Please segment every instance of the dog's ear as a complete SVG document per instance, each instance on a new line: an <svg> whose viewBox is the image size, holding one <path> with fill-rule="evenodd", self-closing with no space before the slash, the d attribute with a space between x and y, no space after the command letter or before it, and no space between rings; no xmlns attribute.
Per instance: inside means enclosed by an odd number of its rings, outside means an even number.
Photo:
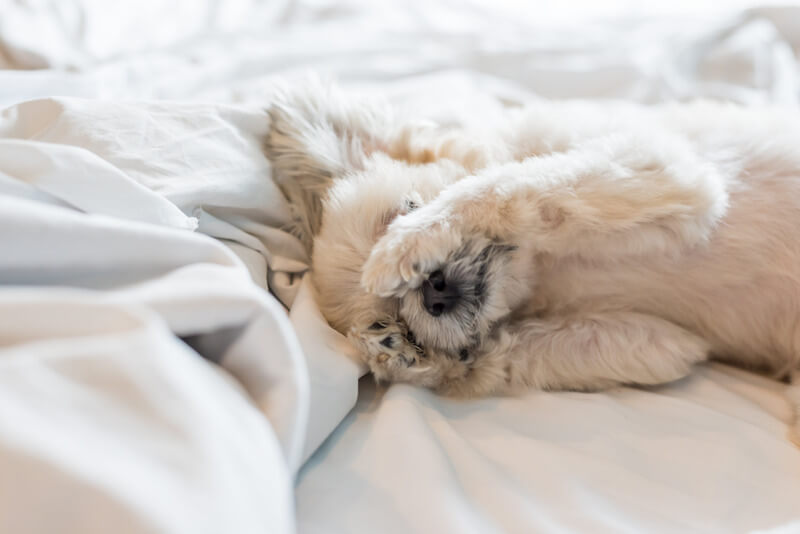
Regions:
<svg viewBox="0 0 800 534"><path fill-rule="evenodd" d="M385 140L392 122L389 108L364 99L345 96L333 87L313 80L303 86L283 87L277 90L267 111L270 121L270 129L264 144L265 152L272 165L274 178L289 202L293 217L293 227L289 230L299 237L309 251L314 236L319 232L322 218L322 200L334 180L352 171L362 170L367 156L374 151L385 150Z"/></svg>

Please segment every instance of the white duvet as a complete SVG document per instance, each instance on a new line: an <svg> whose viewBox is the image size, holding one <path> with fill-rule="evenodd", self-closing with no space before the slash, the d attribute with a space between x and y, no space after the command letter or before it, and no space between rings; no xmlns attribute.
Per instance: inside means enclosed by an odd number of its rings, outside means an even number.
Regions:
<svg viewBox="0 0 800 534"><path fill-rule="evenodd" d="M308 259L297 241L280 229L289 216L259 145L268 124L264 113L275 78L299 79L312 69L353 89L379 93L430 118L480 121L493 109L539 97L617 97L649 102L701 96L730 99L748 105L797 105L800 8L694 6L680 1L647 14L634 2L616 1L631 16L614 19L603 5L576 1L550 3L423 1L388 3L314 1L0 0L0 179L0 532L412 533L561 532L800 532L800 453L785 437L789 408L780 383L720 365L708 365L681 383L650 389L624 388L600 394L533 393L517 398L456 402L405 386L376 390L342 337L327 327L303 278Z"/></svg>

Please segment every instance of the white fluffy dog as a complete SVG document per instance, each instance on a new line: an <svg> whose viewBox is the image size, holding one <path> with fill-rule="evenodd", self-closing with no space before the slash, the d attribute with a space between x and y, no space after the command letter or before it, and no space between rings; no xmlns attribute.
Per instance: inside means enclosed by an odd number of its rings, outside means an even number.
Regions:
<svg viewBox="0 0 800 534"><path fill-rule="evenodd" d="M332 325L358 344L371 371L378 380L409 382L457 396L481 396L514 392L529 388L595 390L621 384L659 384L685 377L695 363L712 358L790 378L800 367L800 117L796 112L746 109L710 102L647 108L632 105L549 102L508 111L502 127L480 132L395 119L382 107L346 98L331 89L285 91L269 111L272 128L265 145L278 180L295 209L296 231L313 250L312 274L322 311Z"/></svg>

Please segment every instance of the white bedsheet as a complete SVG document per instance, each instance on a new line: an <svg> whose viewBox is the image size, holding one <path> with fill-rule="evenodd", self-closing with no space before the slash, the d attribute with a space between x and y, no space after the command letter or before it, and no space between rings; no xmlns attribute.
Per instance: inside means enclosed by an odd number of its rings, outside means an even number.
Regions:
<svg viewBox="0 0 800 534"><path fill-rule="evenodd" d="M621 97L647 102L703 96L726 98L750 105L796 106L800 95L796 54L800 45L800 8L711 9L681 1L660 7L657 17L624 0L629 17L612 19L604 5L574 0L534 10L528 2L465 2L418 0L390 3L314 1L0 0L0 68L0 177L0 477L0 532L695 532L800 531L800 453L784 437L789 410L781 384L719 365L709 365L679 384L643 390L625 388L601 394L533 393L517 398L455 403L403 385L377 392L341 336L326 326L303 279L308 261L298 242L279 229L289 216L258 145L267 125L263 110L276 77L299 79L311 68L353 89L378 93L433 119L483 121L498 107L541 97Z"/></svg>

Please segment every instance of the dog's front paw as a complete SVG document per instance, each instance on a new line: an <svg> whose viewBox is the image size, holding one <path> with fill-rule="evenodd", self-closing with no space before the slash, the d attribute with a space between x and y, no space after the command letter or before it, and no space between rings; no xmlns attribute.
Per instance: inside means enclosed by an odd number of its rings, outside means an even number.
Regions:
<svg viewBox="0 0 800 534"><path fill-rule="evenodd" d="M366 290L381 297L402 296L407 290L419 287L429 274L439 268L447 259L449 255L461 245L461 234L445 219L440 217L426 218L422 210L399 218L391 224L386 234L377 242L364 266L361 279L362 285Z"/></svg>
<svg viewBox="0 0 800 534"><path fill-rule="evenodd" d="M413 343L413 337L409 337L407 330L397 323L391 322L376 322L365 330L360 331L356 329L352 330L349 337L361 347L367 364L375 378L380 382L393 382L400 381L410 374L409 369L419 364L423 354L421 349Z"/></svg>
<svg viewBox="0 0 800 534"><path fill-rule="evenodd" d="M348 337L360 347L366 363L376 380L383 383L406 383L423 387L437 389L445 382L465 375L472 360L467 358L453 359L442 353L435 351L427 351L418 345L412 334L400 323L388 321L386 322L377 322L365 329L352 329Z"/></svg>

